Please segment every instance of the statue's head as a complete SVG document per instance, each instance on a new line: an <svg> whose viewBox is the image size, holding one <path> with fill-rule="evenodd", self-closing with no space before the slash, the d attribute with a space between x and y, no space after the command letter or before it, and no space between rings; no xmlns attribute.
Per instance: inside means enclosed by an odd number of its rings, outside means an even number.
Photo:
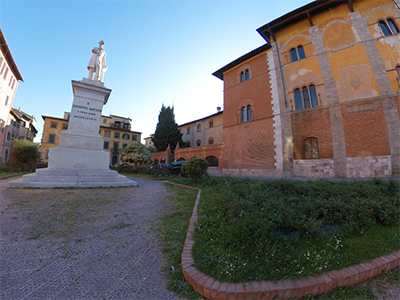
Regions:
<svg viewBox="0 0 400 300"><path fill-rule="evenodd" d="M102 39L99 43L99 46L104 46L105 44L105 43Z"/></svg>

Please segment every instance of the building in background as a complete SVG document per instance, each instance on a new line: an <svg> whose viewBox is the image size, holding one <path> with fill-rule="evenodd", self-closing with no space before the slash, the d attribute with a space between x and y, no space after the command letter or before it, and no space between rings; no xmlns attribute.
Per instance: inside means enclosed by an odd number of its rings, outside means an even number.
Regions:
<svg viewBox="0 0 400 300"><path fill-rule="evenodd" d="M36 128L36 119L32 116L24 112L19 109L12 108L10 113L16 116L19 120L20 124L18 136L18 139L25 139L29 140L33 142L38 132Z"/></svg>
<svg viewBox="0 0 400 300"><path fill-rule="evenodd" d="M189 122L178 126L178 128L182 134L182 139L187 147L196 147L217 144L221 144L223 141L222 131L223 119L222 112L220 107L217 107L218 112L212 115L205 117L201 119Z"/></svg>
<svg viewBox="0 0 400 300"><path fill-rule="evenodd" d="M148 148L154 148L154 144L152 140L152 139L154 136L154 134L151 134L150 136L144 139L145 143L145 146Z"/></svg>
<svg viewBox="0 0 400 300"><path fill-rule="evenodd" d="M33 142L34 138L36 137L37 131L35 127L36 123L36 119L32 116L24 112L19 109L12 108L10 111L8 125L4 129L4 136L3 145L4 153L3 160L5 161L10 158L10 154L12 147L12 142L14 139L19 140L25 139L29 140Z"/></svg>
<svg viewBox="0 0 400 300"><path fill-rule="evenodd" d="M100 134L104 140L103 150L110 153L110 164L119 164L121 152L126 146L133 142L140 142L141 138L141 132L131 131L131 120L132 119L113 115L108 116L101 116ZM47 116L42 116L44 123L41 145L41 156L44 161L48 160L49 148L58 147L60 135L68 129L70 113L65 111L63 118L59 118Z"/></svg>
<svg viewBox="0 0 400 300"><path fill-rule="evenodd" d="M8 132L16 134L14 124L14 120L10 113L13 104L19 81L23 81L22 77L11 54L11 52L0 27L0 162L5 161L9 154L11 149L10 147L11 135L9 143L7 140L7 136ZM10 126L14 128L6 128Z"/></svg>
<svg viewBox="0 0 400 300"><path fill-rule="evenodd" d="M400 123L399 119L400 103L400 0L351 0L345 1L327 0L312 2L262 26L257 30L267 43L230 63L212 74L224 81L223 158L223 173L236 175L288 177L296 176L324 178L341 177L400 177Z"/></svg>
<svg viewBox="0 0 400 300"><path fill-rule="evenodd" d="M175 160L188 160L192 157L197 157L206 159L209 163L209 172L212 173L212 169L217 168L222 170L222 164L221 166L223 151L223 112L220 107L216 108L218 112L207 117L180 125L178 127L182 134L183 141L187 146L184 148L177 147L174 154Z"/></svg>
<svg viewBox="0 0 400 300"><path fill-rule="evenodd" d="M152 153L153 164L165 163L169 164L174 161L186 161L193 157L196 157L206 159L209 163L208 172L212 174L215 173L219 173L222 171L223 145L223 112L219 106L216 113L198 120L179 125L178 128L182 134L182 139L185 145L181 148L178 144L173 152L169 146L165 151ZM151 145L151 136L145 140Z"/></svg>

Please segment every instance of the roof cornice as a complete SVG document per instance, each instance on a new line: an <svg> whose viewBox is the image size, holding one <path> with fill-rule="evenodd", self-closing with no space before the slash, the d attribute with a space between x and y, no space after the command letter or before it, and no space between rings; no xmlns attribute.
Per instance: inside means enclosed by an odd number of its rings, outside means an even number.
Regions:
<svg viewBox="0 0 400 300"><path fill-rule="evenodd" d="M271 48L271 44L264 44L264 45L244 55L233 61L227 65L218 70L211 74L213 75L222 80L223 80L223 74L227 71L238 65L259 54Z"/></svg>
<svg viewBox="0 0 400 300"><path fill-rule="evenodd" d="M178 127L185 126L189 124L195 123L209 118L212 117L222 114L223 114L223 111L220 111L216 113L200 119L189 122L179 125L178 126Z"/></svg>
<svg viewBox="0 0 400 300"><path fill-rule="evenodd" d="M3 33L0 27L0 48L3 53L8 64L10 68L17 80L22 81L23 81L23 79L12 56L10 50L6 41Z"/></svg>
<svg viewBox="0 0 400 300"><path fill-rule="evenodd" d="M341 5L346 4L348 5L350 11L354 11L353 8L353 2L357 1L359 0L317 0L290 12L272 21L257 29L257 31L268 43L275 42L270 40L274 35L274 34L288 26L308 18L311 27L313 24L312 17L322 12Z"/></svg>

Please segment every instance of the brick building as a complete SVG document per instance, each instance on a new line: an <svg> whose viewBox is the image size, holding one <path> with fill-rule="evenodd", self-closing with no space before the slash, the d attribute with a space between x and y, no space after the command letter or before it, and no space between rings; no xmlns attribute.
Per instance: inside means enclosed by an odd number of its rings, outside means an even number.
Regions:
<svg viewBox="0 0 400 300"><path fill-rule="evenodd" d="M316 0L264 25L257 30L267 43L248 53L212 74L224 81L223 152L222 168L225 174L286 177L298 176L322 178L343 177L400 177L400 123L399 119L400 101L400 0L350 0L346 1L326 0Z"/></svg>
<svg viewBox="0 0 400 300"><path fill-rule="evenodd" d="M131 119L114 115L108 116L101 116L100 130L100 134L104 140L103 150L110 153L110 164L115 164L120 163L120 156L123 149L131 143L137 141L141 141L141 132L131 131ZM44 161L48 160L49 148L58 147L60 135L68 129L70 113L65 111L64 118L59 118L47 116L42 116L44 121L43 134L41 144L41 154Z"/></svg>

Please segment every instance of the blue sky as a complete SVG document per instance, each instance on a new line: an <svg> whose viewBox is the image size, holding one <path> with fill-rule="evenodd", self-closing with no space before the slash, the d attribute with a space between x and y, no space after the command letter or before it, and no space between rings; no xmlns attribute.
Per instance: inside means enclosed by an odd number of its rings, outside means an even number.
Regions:
<svg viewBox="0 0 400 300"><path fill-rule="evenodd" d="M65 111L70 111L73 98L71 80L80 80L88 75L87 64L91 56L91 50L101 40L105 41L108 69L105 74L104 85L113 90L108 102L103 108L103 115L113 114L132 118L132 131L142 132L142 139L147 137L155 131L162 102L167 106L174 104L176 123L183 124L216 113L218 106L223 107L223 82L210 74L237 58L266 43L255 29L289 12L312 1L310 0L171 0L80 1L0 0L0 24L15 61L24 80L19 85L13 106L35 116L39 133L35 141L40 143L43 127L42 115L62 118Z"/></svg>

